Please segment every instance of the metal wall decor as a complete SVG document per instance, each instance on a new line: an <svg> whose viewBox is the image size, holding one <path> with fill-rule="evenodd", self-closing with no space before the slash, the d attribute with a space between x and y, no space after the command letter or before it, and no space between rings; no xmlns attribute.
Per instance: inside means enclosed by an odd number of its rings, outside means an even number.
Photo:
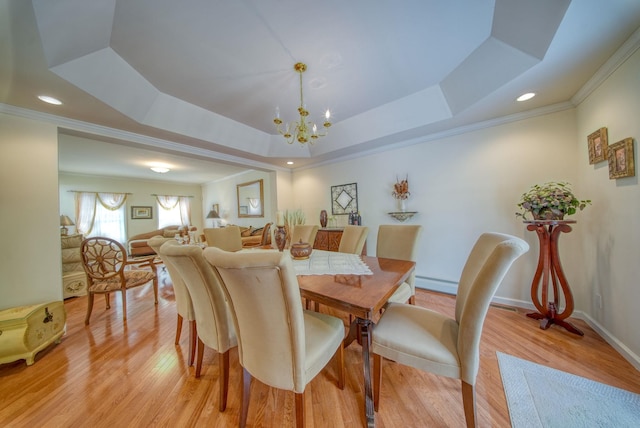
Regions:
<svg viewBox="0 0 640 428"><path fill-rule="evenodd" d="M332 215L344 215L353 212L358 212L357 187L357 183L350 183L331 187Z"/></svg>

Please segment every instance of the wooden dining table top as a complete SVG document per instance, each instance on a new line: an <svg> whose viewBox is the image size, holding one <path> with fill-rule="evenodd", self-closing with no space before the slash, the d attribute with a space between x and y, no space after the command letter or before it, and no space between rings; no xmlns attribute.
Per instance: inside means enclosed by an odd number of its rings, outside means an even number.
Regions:
<svg viewBox="0 0 640 428"><path fill-rule="evenodd" d="M330 274L320 275L298 275L297 277L302 297L351 314L359 318L375 321L380 317L380 311L397 288L408 278L415 268L415 262L366 256L362 256L362 260L372 271L373 275L334 275Z"/></svg>

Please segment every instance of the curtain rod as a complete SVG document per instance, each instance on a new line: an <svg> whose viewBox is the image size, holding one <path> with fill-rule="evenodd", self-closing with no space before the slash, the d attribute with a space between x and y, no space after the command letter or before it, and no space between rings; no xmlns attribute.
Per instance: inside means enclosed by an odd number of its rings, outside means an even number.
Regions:
<svg viewBox="0 0 640 428"><path fill-rule="evenodd" d="M165 195L151 194L151 196L165 196L182 197L192 198L195 196L189 195Z"/></svg>
<svg viewBox="0 0 640 428"><path fill-rule="evenodd" d="M81 193L111 193L122 194L131 195L134 193L122 192L115 192L97 191L79 190L68 190L68 192Z"/></svg>

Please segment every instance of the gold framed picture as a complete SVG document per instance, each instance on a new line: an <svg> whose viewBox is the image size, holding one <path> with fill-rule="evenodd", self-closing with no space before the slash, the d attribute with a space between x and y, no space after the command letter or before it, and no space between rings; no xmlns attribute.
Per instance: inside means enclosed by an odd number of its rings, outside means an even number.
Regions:
<svg viewBox="0 0 640 428"><path fill-rule="evenodd" d="M603 127L589 135L588 140L589 164L594 164L603 161L607 160L608 156L608 143L607 128Z"/></svg>
<svg viewBox="0 0 640 428"><path fill-rule="evenodd" d="M131 209L131 218L134 219L152 219L152 207L150 206L132 206Z"/></svg>
<svg viewBox="0 0 640 428"><path fill-rule="evenodd" d="M633 138L627 138L609 146L608 151L609 179L615 179L635 176L634 154L633 145Z"/></svg>

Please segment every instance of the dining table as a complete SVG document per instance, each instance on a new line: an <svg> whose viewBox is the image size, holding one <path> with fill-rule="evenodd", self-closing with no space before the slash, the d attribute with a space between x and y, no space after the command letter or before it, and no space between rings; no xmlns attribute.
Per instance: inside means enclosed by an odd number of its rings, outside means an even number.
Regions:
<svg viewBox="0 0 640 428"><path fill-rule="evenodd" d="M344 344L345 348L355 341L361 343L364 380L364 412L366 427L375 427L370 352L372 327L378 320L386 303L395 291L411 274L415 268L415 262L358 255L340 255L341 253L313 250L309 260L293 260L302 298L351 315L352 320L345 336Z"/></svg>

